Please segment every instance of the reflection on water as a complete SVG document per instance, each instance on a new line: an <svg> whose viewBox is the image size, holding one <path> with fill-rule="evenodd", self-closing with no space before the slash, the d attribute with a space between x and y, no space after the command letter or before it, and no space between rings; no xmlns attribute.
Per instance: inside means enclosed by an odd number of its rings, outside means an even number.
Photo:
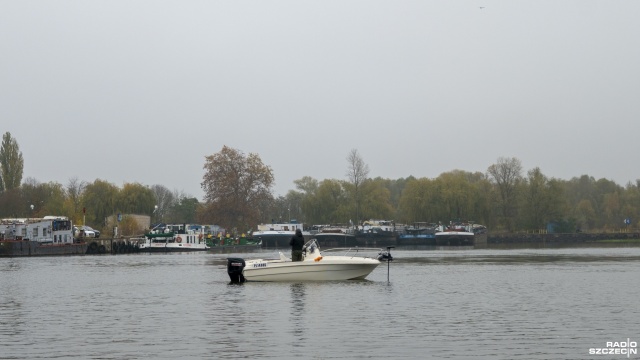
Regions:
<svg viewBox="0 0 640 360"><path fill-rule="evenodd" d="M386 264L381 265L364 281L304 283L260 283L230 284L226 271L226 257L265 257L266 253L244 254L154 254L0 259L0 357L10 359L66 358L73 359L159 359L312 358L351 359L356 358L581 359L589 357L588 348L603 347L607 341L639 340L640 311L636 305L640 294L640 248L601 248L543 249L395 250L388 283Z"/></svg>
<svg viewBox="0 0 640 360"><path fill-rule="evenodd" d="M486 264L522 264L579 262L617 262L640 261L640 248L627 251L622 248L605 247L607 248L571 248L549 249L513 249L508 251L484 249L480 250L469 249L462 251L458 249L449 249L438 251L407 251L402 253L401 261L405 263L438 264L463 264L474 263L479 265Z"/></svg>
<svg viewBox="0 0 640 360"><path fill-rule="evenodd" d="M291 324L293 331L292 335L293 343L295 347L303 347L306 339L304 336L305 330L305 284L303 283L290 283L291 297L291 310L289 323Z"/></svg>
<svg viewBox="0 0 640 360"><path fill-rule="evenodd" d="M488 244L487 249L500 249L504 250L523 249L568 249L585 248L589 249L606 248L625 248L640 247L640 242L632 240L626 241L622 240L612 241L590 242L575 243L551 242L527 243L494 244Z"/></svg>
<svg viewBox="0 0 640 360"><path fill-rule="evenodd" d="M395 250L442 251L459 251L478 250L482 249L489 250L507 250L530 249L574 249L585 248L589 249L610 248L640 248L640 242L636 240L624 241L618 241L586 242L579 243L547 242L539 242L533 243L529 242L517 243L503 243L489 244L485 246L477 248L470 246L435 246L413 245L397 246Z"/></svg>

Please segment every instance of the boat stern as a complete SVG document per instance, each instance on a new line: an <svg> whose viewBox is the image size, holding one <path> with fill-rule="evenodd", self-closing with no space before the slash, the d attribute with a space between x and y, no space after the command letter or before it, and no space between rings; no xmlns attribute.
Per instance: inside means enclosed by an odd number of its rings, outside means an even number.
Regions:
<svg viewBox="0 0 640 360"><path fill-rule="evenodd" d="M246 265L245 260L241 258L227 258L227 271L231 281L231 283L244 283L245 279L243 273L244 268Z"/></svg>

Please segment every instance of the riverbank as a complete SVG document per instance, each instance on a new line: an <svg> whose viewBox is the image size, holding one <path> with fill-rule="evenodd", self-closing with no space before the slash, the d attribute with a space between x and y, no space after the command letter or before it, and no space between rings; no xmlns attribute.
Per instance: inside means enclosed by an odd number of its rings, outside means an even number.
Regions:
<svg viewBox="0 0 640 360"><path fill-rule="evenodd" d="M628 242L640 241L640 232L614 232L610 233L571 233L549 234L528 234L524 233L516 234L496 234L488 233L487 244L520 244L524 243L537 244L556 244L579 243L601 242L605 241Z"/></svg>

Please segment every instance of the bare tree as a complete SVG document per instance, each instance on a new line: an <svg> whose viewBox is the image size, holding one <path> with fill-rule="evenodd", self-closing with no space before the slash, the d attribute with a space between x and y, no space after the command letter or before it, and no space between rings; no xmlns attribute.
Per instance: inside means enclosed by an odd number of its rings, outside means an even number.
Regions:
<svg viewBox="0 0 640 360"><path fill-rule="evenodd" d="M501 212L504 221L506 221L506 227L510 230L512 225L509 219L512 219L513 212L516 207L516 190L518 185L522 179L522 168L521 161L514 157L510 158L500 157L496 164L492 165L486 170L495 183L499 194L499 200Z"/></svg>
<svg viewBox="0 0 640 360"><path fill-rule="evenodd" d="M9 190L19 188L22 180L24 162L23 157L16 140L11 136L10 132L6 132L3 136L2 144L0 148L0 191Z"/></svg>
<svg viewBox="0 0 640 360"><path fill-rule="evenodd" d="M346 175L349 181L353 186L353 197L355 204L355 221L359 223L359 218L360 214L359 210L360 200L360 189L363 182L367 179L369 172L369 168L367 164L366 165L356 149L352 149L346 159L348 163L348 166Z"/></svg>
<svg viewBox="0 0 640 360"><path fill-rule="evenodd" d="M150 187L155 196L156 202L153 216L154 222L164 222L164 217L168 212L170 208L174 205L176 199L173 193L166 187L162 185L157 184Z"/></svg>
<svg viewBox="0 0 640 360"><path fill-rule="evenodd" d="M72 177L69 181L66 188L66 192L69 200L72 206L72 211L74 216L80 212L81 200L84 190L87 185L86 181L81 181L76 177Z"/></svg>

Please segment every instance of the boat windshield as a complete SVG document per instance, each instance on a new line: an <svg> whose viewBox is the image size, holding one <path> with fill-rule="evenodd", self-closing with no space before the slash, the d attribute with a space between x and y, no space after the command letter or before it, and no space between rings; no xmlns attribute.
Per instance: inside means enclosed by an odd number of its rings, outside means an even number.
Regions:
<svg viewBox="0 0 640 360"><path fill-rule="evenodd" d="M303 252L305 257L308 256L314 256L311 254L315 254L315 256L321 255L320 254L320 249L316 239L310 239L303 247Z"/></svg>

